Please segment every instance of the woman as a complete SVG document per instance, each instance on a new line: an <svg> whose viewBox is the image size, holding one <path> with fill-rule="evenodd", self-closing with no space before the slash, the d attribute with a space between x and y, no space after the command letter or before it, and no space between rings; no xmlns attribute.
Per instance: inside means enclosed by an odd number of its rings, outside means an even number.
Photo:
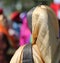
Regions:
<svg viewBox="0 0 60 63"><path fill-rule="evenodd" d="M60 59L60 49L59 51L60 47L59 45L60 45L58 36L59 34L59 27L57 19L54 13L48 6L40 5L38 6L33 10L32 17L32 44L33 42L32 49L33 55L34 63L59 63ZM23 46L19 48L14 55L11 60L10 63L22 63L23 53L23 48L26 46Z"/></svg>

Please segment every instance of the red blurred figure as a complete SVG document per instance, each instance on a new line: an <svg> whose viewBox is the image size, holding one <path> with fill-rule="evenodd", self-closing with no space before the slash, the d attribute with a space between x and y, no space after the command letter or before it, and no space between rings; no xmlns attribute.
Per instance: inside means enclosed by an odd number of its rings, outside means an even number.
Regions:
<svg viewBox="0 0 60 63"><path fill-rule="evenodd" d="M18 17L19 19L19 14L21 14L17 11L16 11L12 13L11 16L12 21L17 20Z"/></svg>
<svg viewBox="0 0 60 63"><path fill-rule="evenodd" d="M50 6L52 8L56 15L58 19L59 23L59 30L60 28L60 0L53 0L53 4L52 2ZM60 29L59 31L59 38L60 36Z"/></svg>
<svg viewBox="0 0 60 63"><path fill-rule="evenodd" d="M56 14L57 18L60 19L60 0L54 0L53 3L51 3L50 7L53 9Z"/></svg>

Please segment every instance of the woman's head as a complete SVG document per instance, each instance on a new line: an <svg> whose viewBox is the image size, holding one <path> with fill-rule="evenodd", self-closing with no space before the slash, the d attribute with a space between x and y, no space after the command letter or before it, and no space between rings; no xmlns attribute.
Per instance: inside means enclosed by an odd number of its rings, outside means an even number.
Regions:
<svg viewBox="0 0 60 63"><path fill-rule="evenodd" d="M22 23L20 16L19 18L20 12L18 11L16 11L12 13L10 19L14 22L19 23L17 24Z"/></svg>
<svg viewBox="0 0 60 63"><path fill-rule="evenodd" d="M59 32L59 24L58 24L57 18L54 13L48 6L44 6L45 5L37 6L33 12L32 14L32 34L35 34L35 35L41 33L39 32L42 24L45 26L46 25L46 26L49 26L49 24L51 24L55 31L55 33L57 37L57 38L59 33L58 32ZM51 23L48 23L51 22ZM36 32L33 31L36 31ZM38 10L36 11L36 10ZM39 29L37 30L37 29ZM36 32L38 32L36 33ZM50 19L51 18L51 19ZM37 27L37 28L36 27ZM44 29L43 29L44 30Z"/></svg>
<svg viewBox="0 0 60 63"><path fill-rule="evenodd" d="M36 43L38 45L39 49L41 51L41 53L44 60L45 60L46 63L51 62L51 61L54 61L54 55L55 54L58 47L58 45L59 43L57 38L59 33L59 25L58 24L58 21L57 18L54 13L48 6L44 6L44 5L38 6L35 8L35 10L33 11L33 14L32 14L32 37L34 38L32 40L33 40L33 43ZM48 58L48 59L47 58ZM46 60L47 59L47 60Z"/></svg>
<svg viewBox="0 0 60 63"><path fill-rule="evenodd" d="M48 0L33 0L37 5L41 4L42 5L47 5L48 4Z"/></svg>
<svg viewBox="0 0 60 63"><path fill-rule="evenodd" d="M7 28L8 28L8 23L7 18L3 15L5 14L1 14L0 17L0 25L2 25Z"/></svg>

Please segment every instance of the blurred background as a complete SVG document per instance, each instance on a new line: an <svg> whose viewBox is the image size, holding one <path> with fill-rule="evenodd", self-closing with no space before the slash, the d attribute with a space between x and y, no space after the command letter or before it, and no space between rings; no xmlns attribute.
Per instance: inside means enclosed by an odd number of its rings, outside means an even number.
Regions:
<svg viewBox="0 0 60 63"><path fill-rule="evenodd" d="M52 8L53 12L54 11L59 22L60 25L60 0L0 0L0 63L9 63L10 60L13 55L18 48L23 45L30 43L32 43L31 29L28 27L33 25L31 25L31 20L29 24L28 21L29 23L29 19L27 18L27 14L29 11L31 9L36 6L40 3L43 2L42 5L43 3L48 5L48 6Z"/></svg>
<svg viewBox="0 0 60 63"><path fill-rule="evenodd" d="M29 11L29 8L30 10L33 6L37 6L36 5L33 0L12 0L14 1L10 0L0 0L0 8L3 8L6 15L9 16L10 13L16 10L20 11L21 12L25 11ZM54 0L49 0L48 2L48 6L52 1ZM8 11L7 12L7 10L8 10Z"/></svg>

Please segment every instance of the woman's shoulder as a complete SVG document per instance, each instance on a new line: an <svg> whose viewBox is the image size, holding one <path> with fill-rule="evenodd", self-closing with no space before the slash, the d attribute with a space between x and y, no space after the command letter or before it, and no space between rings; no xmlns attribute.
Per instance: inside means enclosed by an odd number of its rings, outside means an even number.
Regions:
<svg viewBox="0 0 60 63"><path fill-rule="evenodd" d="M25 45L20 47L16 50L16 51L11 60L10 63L19 63L22 52Z"/></svg>

